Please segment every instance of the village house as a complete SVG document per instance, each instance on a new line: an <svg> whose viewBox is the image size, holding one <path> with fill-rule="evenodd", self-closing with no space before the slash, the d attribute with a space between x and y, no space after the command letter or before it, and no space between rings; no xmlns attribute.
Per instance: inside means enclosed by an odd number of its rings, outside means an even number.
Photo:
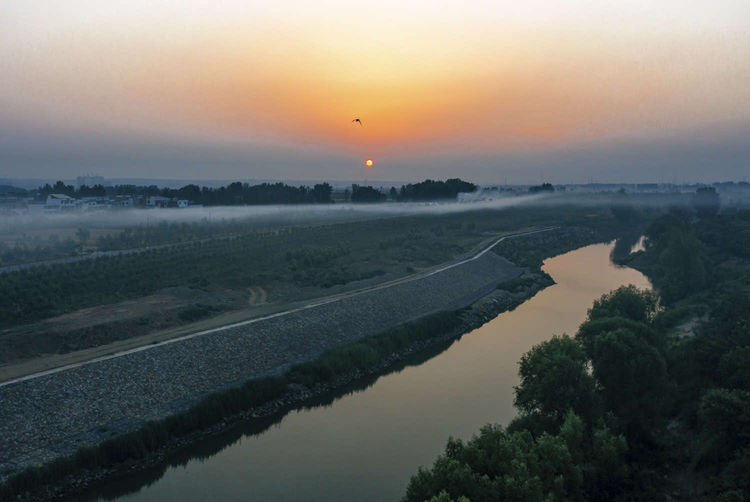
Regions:
<svg viewBox="0 0 750 502"><path fill-rule="evenodd" d="M58 211L63 210L70 209L74 208L76 204L76 200L68 195L62 194L49 194L46 200L45 207L46 210Z"/></svg>

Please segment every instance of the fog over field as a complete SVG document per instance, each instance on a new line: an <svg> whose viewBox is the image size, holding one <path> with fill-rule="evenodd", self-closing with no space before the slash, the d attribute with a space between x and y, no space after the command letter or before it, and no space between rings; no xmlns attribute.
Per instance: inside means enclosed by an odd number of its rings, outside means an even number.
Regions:
<svg viewBox="0 0 750 502"><path fill-rule="evenodd" d="M503 209L513 207L555 205L600 206L637 205L643 207L661 207L690 202L686 194L663 194L657 197L646 194L622 196L610 193L590 194L542 194L492 197L486 198L480 193L466 195L462 201L428 202L391 202L366 204L358 203L218 206L184 208L128 209L82 211L45 212L42 208L33 208L26 213L8 216L0 219L0 234L19 234L40 229L89 228L122 228L142 225L153 226L166 223L213 223L233 221L256 221L260 226L350 221L354 220L413 215L437 215L489 209Z"/></svg>
<svg viewBox="0 0 750 502"><path fill-rule="evenodd" d="M427 202L423 203L329 204L221 206L182 208L101 210L97 211L75 211L47 213L42 210L32 210L25 214L6 217L0 220L0 232L20 234L27 231L48 228L71 228L76 227L99 228L127 227L142 225L157 225L164 222L173 223L218 222L232 220L255 220L260 224L295 224L328 221L332 222L395 216L444 214L487 209L498 209L535 203L545 199L541 194L471 202Z"/></svg>

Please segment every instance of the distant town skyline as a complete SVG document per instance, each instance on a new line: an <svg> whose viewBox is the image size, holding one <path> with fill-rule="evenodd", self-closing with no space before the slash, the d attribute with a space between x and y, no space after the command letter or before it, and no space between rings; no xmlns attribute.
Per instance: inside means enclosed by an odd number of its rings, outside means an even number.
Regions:
<svg viewBox="0 0 750 502"><path fill-rule="evenodd" d="M400 2L388 0L376 4L330 0L319 2L170 2L72 0L58 5L35 1L9 1L0 6L0 178L73 179L88 172L111 178L222 180L248 179L374 181L413 181L457 177L480 183L691 182L742 181L750 170L750 3L741 0L592 3L587 1ZM370 169L363 164L369 157L376 161Z"/></svg>

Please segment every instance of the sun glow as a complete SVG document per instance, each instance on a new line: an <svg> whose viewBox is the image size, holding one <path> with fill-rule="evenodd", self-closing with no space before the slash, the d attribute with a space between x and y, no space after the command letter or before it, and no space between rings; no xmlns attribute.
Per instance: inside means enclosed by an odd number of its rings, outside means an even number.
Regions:
<svg viewBox="0 0 750 502"><path fill-rule="evenodd" d="M371 167L375 164L374 163L373 159L369 159L365 160L365 164L367 167Z"/></svg>

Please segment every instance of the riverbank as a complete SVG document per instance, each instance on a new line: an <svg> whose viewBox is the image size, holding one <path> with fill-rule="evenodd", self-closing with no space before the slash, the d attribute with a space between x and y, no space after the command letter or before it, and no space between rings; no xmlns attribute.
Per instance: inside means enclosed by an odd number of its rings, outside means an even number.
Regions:
<svg viewBox="0 0 750 502"><path fill-rule="evenodd" d="M64 497L78 492L93 484L157 464L166 456L200 440L225 430L240 422L267 417L301 405L312 399L366 377L382 374L399 362L431 347L454 340L488 321L500 313L513 308L554 282L543 272L527 272L520 277L485 296L470 307L459 311L439 313L373 337L329 351L314 361L293 367L283 376L247 382L243 387L251 386L254 394L272 393L271 397L242 411L222 416L228 405L217 395L210 396L181 417L175 416L158 423L150 423L137 431L106 442L98 447L85 449L71 457L28 470L11 478L0 493L4 500L20 495L22 500L45 500ZM166 429L183 427L192 422L195 429L172 437L165 436ZM234 400L236 388L221 393L225 400ZM435 330L437 325L448 326L448 330ZM113 462L107 462L106 457L114 458L123 457ZM348 360L355 361L354 368L344 362ZM380 352L373 359L372 352L378 348Z"/></svg>
<svg viewBox="0 0 750 502"><path fill-rule="evenodd" d="M189 409L209 394L239 385L251 379L283 373L290 366L314 359L327 350L352 343L431 313L465 307L521 273L522 269L493 253L485 253L476 258L444 267L427 276L366 291L327 302L314 303L305 307L187 336L113 355L83 364L0 384L0 443L0 479L31 466L43 464L61 456L70 456L80 449L138 429L147 422L161 419Z"/></svg>

